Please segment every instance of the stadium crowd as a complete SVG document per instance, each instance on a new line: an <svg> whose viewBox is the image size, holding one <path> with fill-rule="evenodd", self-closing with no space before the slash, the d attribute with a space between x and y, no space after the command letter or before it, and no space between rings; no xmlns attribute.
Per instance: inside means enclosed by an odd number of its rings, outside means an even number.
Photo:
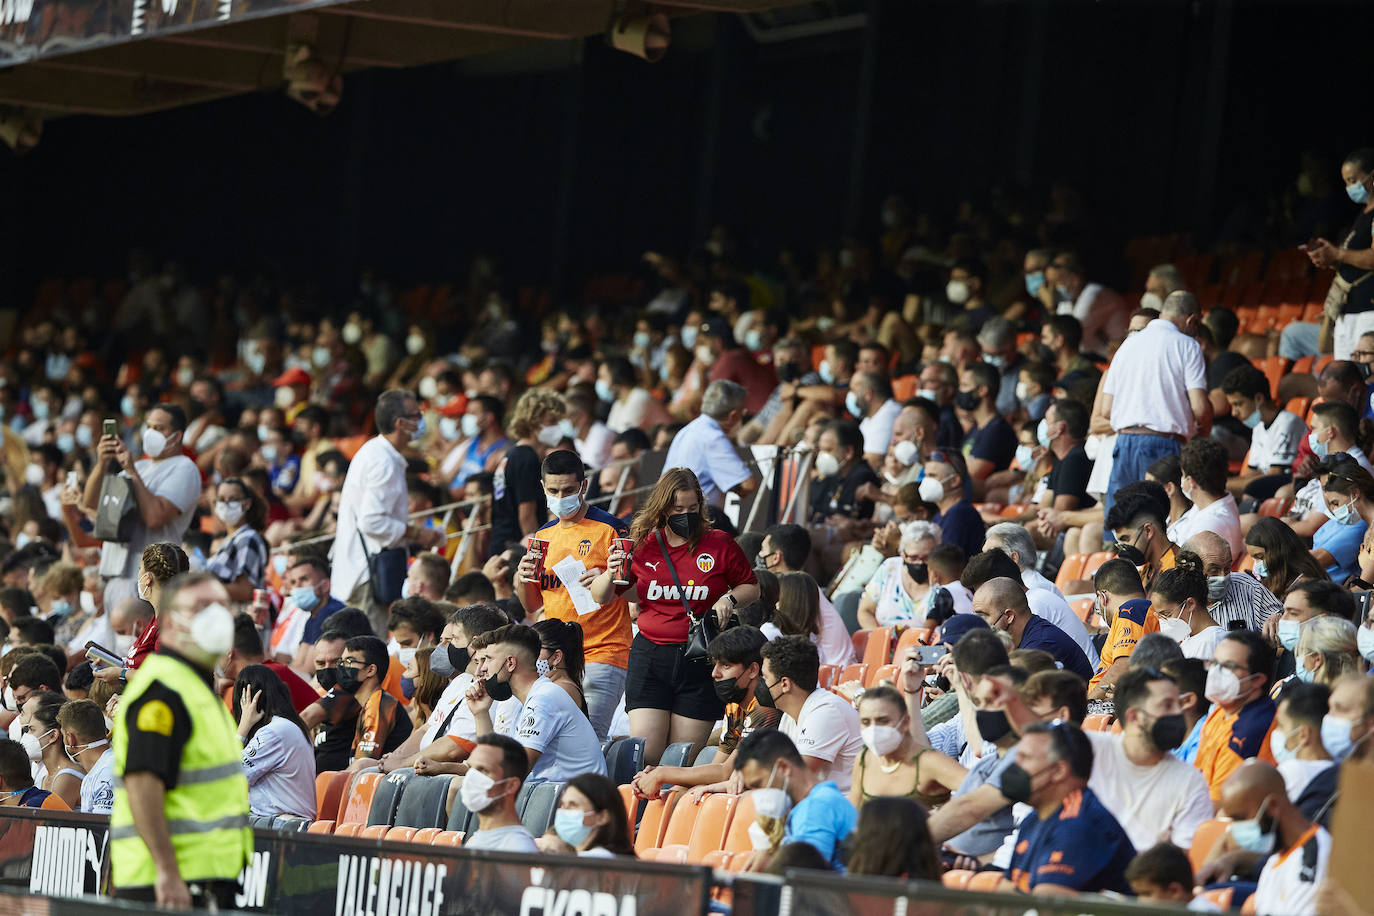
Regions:
<svg viewBox="0 0 1374 916"><path fill-rule="evenodd" d="M1326 876L1341 770L1374 759L1374 610L1368 605L1374 570L1373 284L1374 150L1358 150L1340 169L1357 214L1349 234L1310 245L1303 269L1330 286L1309 352L1302 331L1252 328L1172 264L1146 265L1143 290L1108 290L1075 244L1086 226L1070 195L1040 215L967 212L947 235L891 199L876 245L851 240L807 266L790 254L765 270L745 270L726 231L715 231L702 254L644 256L653 284L620 306L542 312L509 304L489 270L462 293L405 296L366 276L349 310L326 310L306 291L226 278L202 290L174 263L95 293L53 289L20 321L0 370L3 459L0 697L0 804L112 814L118 890L173 904L188 901L177 867L145 832L147 797L200 804L186 774L243 783L242 816L317 817L316 774L373 769L453 776L447 802L477 816L467 848L612 857L642 854L603 744L619 735L643 739L643 765L627 775L632 800L751 793L750 871L804 867L1059 896L1101 892L1216 911L1215 891L1262 914L1369 913ZM562 785L547 831L530 833L515 804L523 784ZM195 748L196 724L213 712L236 727L240 748ZM223 703L209 712L176 685L174 662L194 671Z"/></svg>

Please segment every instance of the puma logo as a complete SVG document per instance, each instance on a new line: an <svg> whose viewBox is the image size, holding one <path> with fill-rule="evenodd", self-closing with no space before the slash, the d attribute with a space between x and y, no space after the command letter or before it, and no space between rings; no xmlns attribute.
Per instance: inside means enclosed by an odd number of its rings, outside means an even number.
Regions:
<svg viewBox="0 0 1374 916"><path fill-rule="evenodd" d="M654 571L657 572L659 566L659 562L651 562L645 561L644 565Z"/></svg>

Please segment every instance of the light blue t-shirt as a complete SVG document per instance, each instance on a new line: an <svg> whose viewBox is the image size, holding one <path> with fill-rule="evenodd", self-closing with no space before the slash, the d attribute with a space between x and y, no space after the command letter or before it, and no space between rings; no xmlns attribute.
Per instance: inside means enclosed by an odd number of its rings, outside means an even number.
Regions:
<svg viewBox="0 0 1374 916"><path fill-rule="evenodd" d="M1320 527L1313 537L1313 549L1323 549L1330 553L1336 561L1335 565L1328 566L1326 571L1334 582L1340 583L1348 577L1359 573L1358 554L1368 524L1362 520L1350 525L1343 525L1332 519Z"/></svg>
<svg viewBox="0 0 1374 916"><path fill-rule="evenodd" d="M854 831L857 820L857 812L847 797L840 792L833 781L825 781L814 786L809 794L793 808L788 816L783 843L806 842L815 847L834 869L844 870L838 854L841 844Z"/></svg>
<svg viewBox="0 0 1374 916"><path fill-rule="evenodd" d="M969 856L980 856L996 851L1015 827L1011 806L1007 805L965 831L949 840L949 847ZM1000 791L1004 772L1016 761L1016 754L1014 746L1001 755L989 754L981 758L970 768L963 781L953 795L957 797L967 794L985 785L990 785Z"/></svg>

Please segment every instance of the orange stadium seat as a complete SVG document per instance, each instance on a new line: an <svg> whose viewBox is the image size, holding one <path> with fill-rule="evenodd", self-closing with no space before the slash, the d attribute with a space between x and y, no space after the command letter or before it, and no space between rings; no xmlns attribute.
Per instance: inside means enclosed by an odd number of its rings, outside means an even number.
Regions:
<svg viewBox="0 0 1374 916"><path fill-rule="evenodd" d="M1090 597L1074 600L1071 605L1077 615L1086 624L1090 623L1095 611L1095 599Z"/></svg>
<svg viewBox="0 0 1374 916"><path fill-rule="evenodd" d="M661 863L683 865L688 864L688 848L684 845L674 845L658 849L653 859Z"/></svg>
<svg viewBox="0 0 1374 916"><path fill-rule="evenodd" d="M444 830L439 832L433 841L433 845L447 847L461 847L465 839L465 833L461 831L454 831Z"/></svg>
<svg viewBox="0 0 1374 916"><path fill-rule="evenodd" d="M714 794L707 797L700 805L688 845L686 861L690 864L700 864L708 853L721 847L724 842L739 799L738 795Z"/></svg>
<svg viewBox="0 0 1374 916"><path fill-rule="evenodd" d="M334 820L316 820L311 823L307 829L307 833L316 834L328 835L333 833L335 825Z"/></svg>
<svg viewBox="0 0 1374 916"><path fill-rule="evenodd" d="M1279 497L1272 497L1265 500L1260 506L1259 511L1259 516L1280 517L1288 510L1293 500Z"/></svg>
<svg viewBox="0 0 1374 916"><path fill-rule="evenodd" d="M747 853L752 851L752 844L748 834L749 825L755 820L756 813L752 793L746 792L740 796L721 848L729 852L736 853L742 852Z"/></svg>
<svg viewBox="0 0 1374 916"><path fill-rule="evenodd" d="M1223 887L1203 891L1200 896L1204 899L1214 904L1222 912L1226 912L1230 910L1235 888L1233 887Z"/></svg>
<svg viewBox="0 0 1374 916"><path fill-rule="evenodd" d="M866 677L869 666L864 664L853 664L845 667L836 682L837 684L841 684L851 681L858 681L862 683Z"/></svg>
<svg viewBox="0 0 1374 916"><path fill-rule="evenodd" d="M1089 554L1076 554L1065 557L1056 577L1056 585L1062 589L1069 583L1083 578L1083 570L1088 560Z"/></svg>
<svg viewBox="0 0 1374 916"><path fill-rule="evenodd" d="M317 815L322 818L339 819L340 810L348 787L354 775L346 771L335 771L320 775L329 777L323 797L319 795L319 782L317 777L317 799L319 803Z"/></svg>
<svg viewBox="0 0 1374 916"><path fill-rule="evenodd" d="M965 888L970 891L991 892L998 891L1004 878L1003 871L983 871L973 874Z"/></svg>
<svg viewBox="0 0 1374 916"><path fill-rule="evenodd" d="M833 685L836 676L839 670L837 666L831 665L820 665L818 671L818 685L823 688L827 688Z"/></svg>
<svg viewBox="0 0 1374 916"><path fill-rule="evenodd" d="M928 644L935 634L928 628L920 628L912 627L903 630L898 639L893 655L893 664L900 666L905 659L907 649L915 646Z"/></svg>
<svg viewBox="0 0 1374 916"><path fill-rule="evenodd" d="M380 840L385 838L387 833L391 828L387 824L365 825L357 834L360 839L369 839Z"/></svg>
<svg viewBox="0 0 1374 916"><path fill-rule="evenodd" d="M340 837L354 837L362 830L364 825L357 823L338 824L334 831L333 835Z"/></svg>
<svg viewBox="0 0 1374 916"><path fill-rule="evenodd" d="M1016 518L1022 516L1027 511L1028 506L1024 504L1008 504L1000 510L999 515L1003 518Z"/></svg>
<svg viewBox="0 0 1374 916"><path fill-rule="evenodd" d="M867 650L868 641L871 631L867 629L860 629L851 634L851 641L853 645L856 658L862 658Z"/></svg>
<svg viewBox="0 0 1374 916"><path fill-rule="evenodd" d="M701 861L701 865L715 869L726 870L730 859L734 854L724 850L711 850Z"/></svg>
<svg viewBox="0 0 1374 916"><path fill-rule="evenodd" d="M641 854L647 849L661 845L667 822L683 792L674 789L667 796L649 800L641 817L635 840L635 851Z"/></svg>
<svg viewBox="0 0 1374 916"><path fill-rule="evenodd" d="M380 772L358 773L349 789L339 818L340 824L366 824L373 796L383 777Z"/></svg>
<svg viewBox="0 0 1374 916"><path fill-rule="evenodd" d="M417 828L405 826L393 826L386 832L385 839L391 842L412 842L417 832Z"/></svg>
<svg viewBox="0 0 1374 916"><path fill-rule="evenodd" d="M419 844L432 845L440 834L444 832L444 829L439 827L427 827L418 829L411 838L411 842Z"/></svg>
<svg viewBox="0 0 1374 916"><path fill-rule="evenodd" d="M861 656L862 663L872 668L887 664L891 661L892 655L893 634L891 627L880 627L869 631L869 635L865 649Z"/></svg>
<svg viewBox="0 0 1374 916"><path fill-rule="evenodd" d="M965 889L975 873L973 871L965 869L952 869L942 874L942 882L945 887L958 890Z"/></svg>
<svg viewBox="0 0 1374 916"><path fill-rule="evenodd" d="M885 680L894 682L900 669L896 664L886 664L871 668L864 685L866 688L874 686Z"/></svg>
<svg viewBox="0 0 1374 916"><path fill-rule="evenodd" d="M635 831L635 816L639 802L635 797L631 786L627 784L618 786L618 790L627 813L628 829L628 835L633 839Z"/></svg>
<svg viewBox="0 0 1374 916"><path fill-rule="evenodd" d="M1093 714L1085 717L1082 724L1082 730L1087 731L1107 731L1113 720L1112 716L1104 714Z"/></svg>
<svg viewBox="0 0 1374 916"><path fill-rule="evenodd" d="M1311 356L1305 356L1296 360L1291 368L1292 374L1307 374L1311 372L1312 366L1315 358Z"/></svg>
<svg viewBox="0 0 1374 916"><path fill-rule="evenodd" d="M1106 562L1114 557L1113 553L1109 551L1100 551L1090 554L1085 562L1081 578L1086 579L1091 579L1095 574Z"/></svg>
<svg viewBox="0 0 1374 916"><path fill-rule="evenodd" d="M690 841L702 804L696 804L690 799L683 798L673 807L659 842L658 847L665 847L677 845L686 846ZM707 796L708 800L715 796Z"/></svg>
<svg viewBox="0 0 1374 916"><path fill-rule="evenodd" d="M1205 821L1198 826L1195 832L1189 854L1189 858L1195 871L1201 868L1208 858L1214 845L1217 841L1228 828L1230 823L1229 819L1218 818Z"/></svg>
<svg viewBox="0 0 1374 916"><path fill-rule="evenodd" d="M919 377L915 375L905 375L892 379L893 399L900 403L913 397L919 384Z"/></svg>

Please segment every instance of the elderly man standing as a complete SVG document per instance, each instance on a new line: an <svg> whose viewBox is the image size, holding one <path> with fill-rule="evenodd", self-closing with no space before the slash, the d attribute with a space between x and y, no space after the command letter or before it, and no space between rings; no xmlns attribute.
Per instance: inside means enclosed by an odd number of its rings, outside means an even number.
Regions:
<svg viewBox="0 0 1374 916"><path fill-rule="evenodd" d="M1210 427L1212 412L1207 393L1206 367L1200 344L1191 336L1198 326L1201 308L1195 296L1185 291L1175 291L1166 298L1159 318L1150 322L1139 332L1127 337L1110 365L1100 393L1101 412L1108 417L1117 436L1110 479L1104 498L1104 512L1110 512L1116 491L1129 482L1143 480L1149 466L1158 459L1179 452L1184 442L1195 434L1205 434Z"/></svg>
<svg viewBox="0 0 1374 916"><path fill-rule="evenodd" d="M1203 531L1194 535L1183 544L1183 548L1198 555L1203 562L1208 581L1209 614L1221 627L1228 628L1236 621L1242 621L1246 629L1260 631L1270 616L1283 610L1280 601L1255 578L1249 574L1231 572L1234 559L1226 539L1212 531Z"/></svg>
<svg viewBox="0 0 1374 916"><path fill-rule="evenodd" d="M376 595L367 557L412 540L426 547L437 547L445 541L443 532L409 522L404 448L426 432L417 397L409 391L393 389L380 394L374 411L377 435L362 446L351 463L340 495L337 529L340 534L331 548L332 573L331 596L347 605L364 609L376 633L385 633L387 605L401 595Z"/></svg>
<svg viewBox="0 0 1374 916"><path fill-rule="evenodd" d="M674 438L664 461L664 468L686 467L695 470L707 504L718 508L723 506L727 492L735 491L742 497L753 493L757 486L752 470L736 451L731 438L743 423L748 392L738 383L722 379L710 383L703 396L701 415L682 428Z"/></svg>

